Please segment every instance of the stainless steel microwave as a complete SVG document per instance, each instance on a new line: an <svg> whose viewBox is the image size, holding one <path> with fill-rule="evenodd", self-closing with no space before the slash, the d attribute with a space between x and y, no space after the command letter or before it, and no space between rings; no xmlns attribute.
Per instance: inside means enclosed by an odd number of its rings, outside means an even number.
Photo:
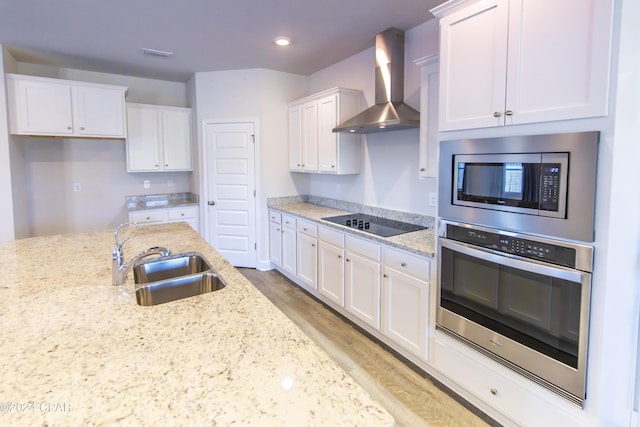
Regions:
<svg viewBox="0 0 640 427"><path fill-rule="evenodd" d="M453 155L454 173L452 191L452 204L558 218L566 218L567 172L569 153L530 153Z"/></svg>
<svg viewBox="0 0 640 427"><path fill-rule="evenodd" d="M582 241L594 241L594 218L597 150L599 132L581 132L576 133L521 136L468 140L442 141L440 148L439 213L440 218L493 227L500 229Z"/></svg>

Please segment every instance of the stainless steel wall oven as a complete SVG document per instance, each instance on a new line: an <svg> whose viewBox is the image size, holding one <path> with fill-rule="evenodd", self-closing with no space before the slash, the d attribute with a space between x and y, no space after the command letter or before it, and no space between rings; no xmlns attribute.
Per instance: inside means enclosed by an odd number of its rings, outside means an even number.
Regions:
<svg viewBox="0 0 640 427"><path fill-rule="evenodd" d="M593 247L585 243L594 241L595 184L598 132L575 133L441 142L440 151L438 252L438 293L436 313L436 327L455 337L499 362L581 406L586 398L586 376Z"/></svg>
<svg viewBox="0 0 640 427"><path fill-rule="evenodd" d="M455 335L493 358L579 405L585 399L586 364L593 247L446 221L440 221L438 255L440 260L438 305L436 315L438 327Z"/></svg>

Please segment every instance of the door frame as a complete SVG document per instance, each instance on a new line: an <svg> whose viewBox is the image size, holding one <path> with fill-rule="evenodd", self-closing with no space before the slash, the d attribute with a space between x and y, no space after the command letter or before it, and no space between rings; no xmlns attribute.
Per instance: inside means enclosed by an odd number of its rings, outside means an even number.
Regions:
<svg viewBox="0 0 640 427"><path fill-rule="evenodd" d="M259 120L257 117L243 117L245 118L202 119L200 128L201 136L201 144L200 144L202 155L198 164L200 168L200 217L202 217L200 234L208 243L208 238L210 230L210 219L207 213L208 200L206 200L209 191L208 184L208 173L206 167L209 153L206 142L206 127L209 125L239 123L252 123L254 127L254 187L256 192L255 201L255 223L256 257L256 268L260 270L263 263L261 254L263 245L263 234L259 224L262 224L263 212L262 203L258 202L262 199L262 190L260 177L261 167L261 152Z"/></svg>

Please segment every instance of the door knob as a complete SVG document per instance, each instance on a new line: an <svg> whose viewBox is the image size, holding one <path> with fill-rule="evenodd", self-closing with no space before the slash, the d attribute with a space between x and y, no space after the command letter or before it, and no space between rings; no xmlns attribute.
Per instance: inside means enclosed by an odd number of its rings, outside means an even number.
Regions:
<svg viewBox="0 0 640 427"><path fill-rule="evenodd" d="M212 205L211 206L215 205L215 201L208 201L208 205Z"/></svg>

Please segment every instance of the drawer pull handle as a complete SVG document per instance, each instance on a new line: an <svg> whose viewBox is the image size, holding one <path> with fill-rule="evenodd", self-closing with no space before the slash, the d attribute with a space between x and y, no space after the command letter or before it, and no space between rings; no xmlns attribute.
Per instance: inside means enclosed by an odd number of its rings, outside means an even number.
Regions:
<svg viewBox="0 0 640 427"><path fill-rule="evenodd" d="M498 391L496 388L491 388L490 391L492 395L497 395Z"/></svg>
<svg viewBox="0 0 640 427"><path fill-rule="evenodd" d="M386 274L383 274L384 279L385 278L388 278L388 274L384 273Z"/></svg>
<svg viewBox="0 0 640 427"><path fill-rule="evenodd" d="M401 266L404 267L408 266L407 265L406 262L401 262Z"/></svg>

